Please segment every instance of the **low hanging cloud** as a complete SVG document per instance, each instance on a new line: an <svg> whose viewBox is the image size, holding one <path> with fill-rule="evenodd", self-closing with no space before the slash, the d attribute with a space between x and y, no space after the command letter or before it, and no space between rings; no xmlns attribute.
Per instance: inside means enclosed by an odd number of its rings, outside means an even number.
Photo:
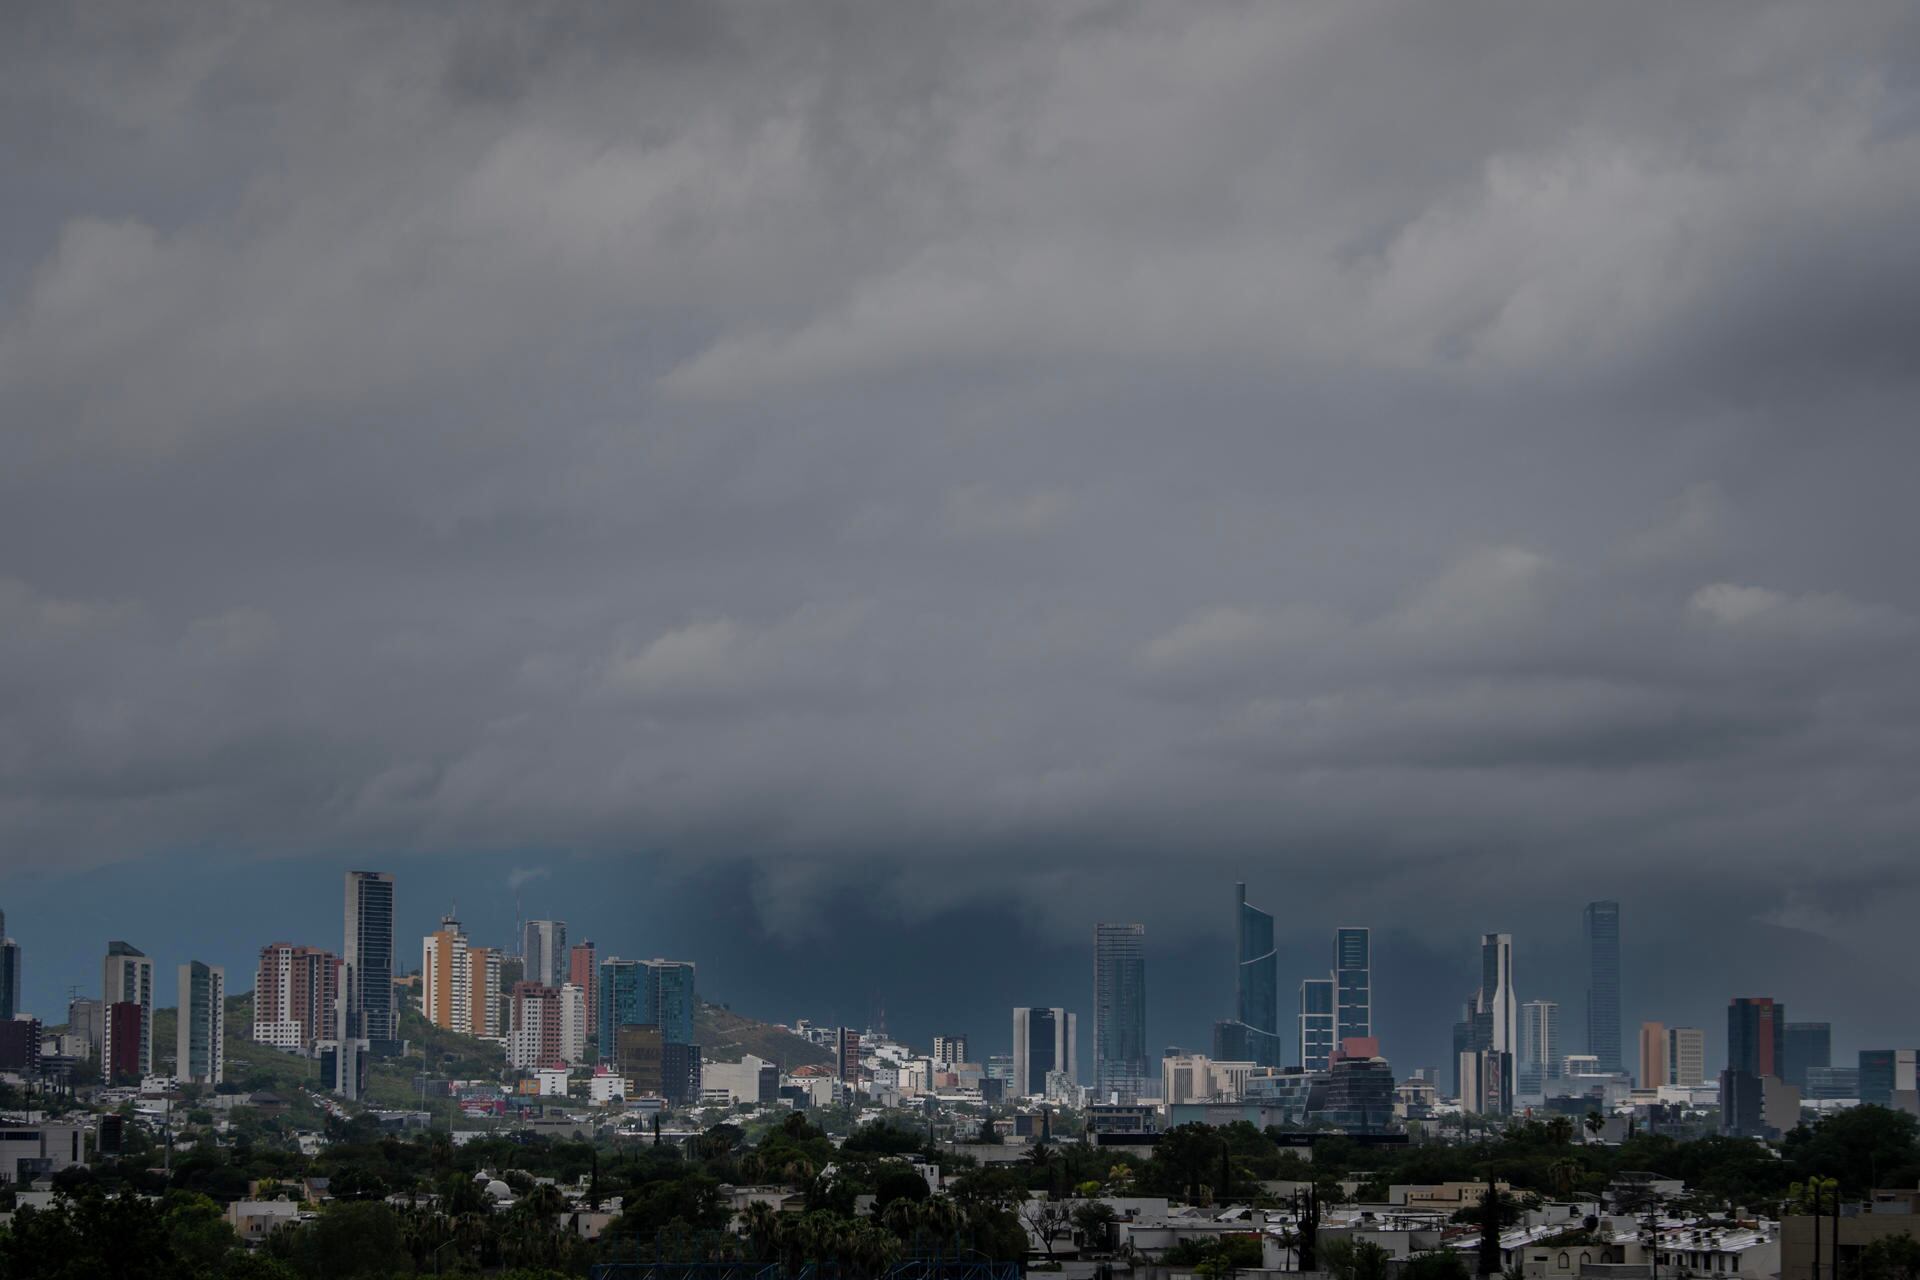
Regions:
<svg viewBox="0 0 1920 1280"><path fill-rule="evenodd" d="M800 937L849 885L910 915L1021 898L1020 926L1045 934L1150 896L1183 931L1218 927L1217 882L1246 874L1407 929L1451 928L1461 905L1522 913L1608 878L1736 899L1727 908L1847 940L1863 876L1879 904L1915 902L1917 683L1912 339L1920 327L1920 114L1913 109L1920 23L1904 3L1570 10L1134 6L1088 2L1059 7L853 4L842 15L716 2L633 7L284 5L249 23L215 6L0 18L0 139L16 172L0 259L0 866L92 866L195 849L291 859L346 849L572 855L739 868L764 925Z"/></svg>

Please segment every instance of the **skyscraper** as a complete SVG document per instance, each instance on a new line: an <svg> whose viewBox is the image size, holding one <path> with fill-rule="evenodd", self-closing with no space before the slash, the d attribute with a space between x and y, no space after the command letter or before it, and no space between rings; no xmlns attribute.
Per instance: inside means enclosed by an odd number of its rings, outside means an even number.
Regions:
<svg viewBox="0 0 1920 1280"><path fill-rule="evenodd" d="M594 1016L593 1011L597 1009L595 986L597 975L597 950L593 941L587 940L568 947L569 961L568 980L581 988L590 1020Z"/></svg>
<svg viewBox="0 0 1920 1280"><path fill-rule="evenodd" d="M1375 1035L1371 1018L1370 931L1367 927L1339 927L1335 934L1334 978L1337 995L1337 1042Z"/></svg>
<svg viewBox="0 0 1920 1280"><path fill-rule="evenodd" d="M103 968L103 1003L111 1011L115 1005L129 1005L138 1008L138 1015L123 1011L106 1021L103 1060L110 1072L117 1067L123 1079L130 1074L136 1078L152 1073L153 961L138 949L123 941L111 941ZM138 1043L126 1044L130 1034Z"/></svg>
<svg viewBox="0 0 1920 1280"><path fill-rule="evenodd" d="M398 1023L393 994L395 881L392 873L349 871L345 877L344 944L347 1036L377 1042L397 1039Z"/></svg>
<svg viewBox="0 0 1920 1280"><path fill-rule="evenodd" d="M570 979L570 960L567 947L566 922L554 920L531 920L524 923L522 934L523 980L557 989Z"/></svg>
<svg viewBox="0 0 1920 1280"><path fill-rule="evenodd" d="M217 1085L224 1080L224 968L192 961L178 966L178 995L175 1075L182 1083Z"/></svg>
<svg viewBox="0 0 1920 1280"><path fill-rule="evenodd" d="M0 913L0 1021L10 1021L23 1010L22 1003L21 948L6 932L4 913Z"/></svg>
<svg viewBox="0 0 1920 1280"><path fill-rule="evenodd" d="M1461 1106L1467 1112L1509 1113L1516 1085L1517 1009L1513 977L1511 935L1494 933L1482 935L1481 982L1469 1006L1469 1032L1472 1049L1458 1056Z"/></svg>
<svg viewBox="0 0 1920 1280"><path fill-rule="evenodd" d="M972 1060L968 1056L968 1043L966 1035L948 1035L933 1037L932 1059L937 1064L951 1065Z"/></svg>
<svg viewBox="0 0 1920 1280"><path fill-rule="evenodd" d="M1782 1077L1785 1081L1806 1091L1809 1068L1826 1068L1831 1066L1831 1024L1826 1022L1790 1022L1785 1024L1784 1037L1784 1064Z"/></svg>
<svg viewBox="0 0 1920 1280"><path fill-rule="evenodd" d="M1300 987L1299 1042L1300 1065L1307 1072L1325 1072L1330 1070L1337 1027L1335 983L1331 978L1305 979Z"/></svg>
<svg viewBox="0 0 1920 1280"><path fill-rule="evenodd" d="M1727 1069L1755 1076L1781 1078L1785 1067L1785 1008L1770 997L1733 998L1728 1008Z"/></svg>
<svg viewBox="0 0 1920 1280"><path fill-rule="evenodd" d="M1216 1025L1214 1055L1219 1060L1250 1060L1260 1066L1280 1066L1281 1055L1277 1007L1277 957L1275 952L1273 916L1247 904L1245 883L1236 883L1236 1019Z"/></svg>
<svg viewBox="0 0 1920 1280"><path fill-rule="evenodd" d="M1896 1093L1906 1093L1920 1088L1920 1054L1912 1049L1877 1049L1858 1051L1857 1084L1858 1099L1865 1104L1891 1108L1897 1105Z"/></svg>
<svg viewBox="0 0 1920 1280"><path fill-rule="evenodd" d="M1620 988L1620 909L1617 901L1603 900L1587 904L1583 917L1589 969L1586 1012L1587 1022L1587 1052L1598 1059L1601 1072L1622 1071Z"/></svg>
<svg viewBox="0 0 1920 1280"><path fill-rule="evenodd" d="M1658 1022L1643 1022L1639 1034L1639 1069L1638 1084L1641 1089L1656 1089L1670 1082L1671 1072L1669 1057L1670 1040L1667 1027Z"/></svg>
<svg viewBox="0 0 1920 1280"><path fill-rule="evenodd" d="M1146 1011L1144 925L1137 923L1098 923L1095 927L1095 1091L1102 1102L1115 1094L1121 1102L1132 1103L1147 1087Z"/></svg>
<svg viewBox="0 0 1920 1280"><path fill-rule="evenodd" d="M1518 1093L1531 1097L1544 1097L1547 1080L1560 1078L1563 1045L1559 1028L1559 1005L1556 1001L1536 1000L1523 1003L1519 1012L1516 1086Z"/></svg>
<svg viewBox="0 0 1920 1280"><path fill-rule="evenodd" d="M1668 1030L1668 1083L1685 1087L1698 1087L1704 1083L1704 1054L1705 1034L1703 1028L1675 1027Z"/></svg>
<svg viewBox="0 0 1920 1280"><path fill-rule="evenodd" d="M1076 1015L1062 1008L1020 1007L1013 1010L1013 1060L1015 1093L1036 1097L1046 1093L1048 1074L1057 1071L1066 1073L1069 1079L1076 1079L1077 1040Z"/></svg>
<svg viewBox="0 0 1920 1280"><path fill-rule="evenodd" d="M657 1026L665 1044L692 1045L696 1000L694 963L667 960L633 961L609 957L600 963L596 991L598 1007L592 1015L598 1027L599 1055L604 1062L615 1059L618 1028L626 1026Z"/></svg>

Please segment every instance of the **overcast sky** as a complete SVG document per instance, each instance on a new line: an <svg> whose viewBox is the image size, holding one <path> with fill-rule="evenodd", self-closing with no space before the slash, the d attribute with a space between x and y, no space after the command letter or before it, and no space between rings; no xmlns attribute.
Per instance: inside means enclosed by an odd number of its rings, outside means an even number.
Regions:
<svg viewBox="0 0 1920 1280"><path fill-rule="evenodd" d="M616 951L698 948L709 994L767 1014L861 1009L879 993L900 1028L931 1034L960 1009L983 1024L1042 985L1083 1010L1093 920L1147 919L1161 965L1154 1036L1197 1044L1228 1002L1231 881L1247 879L1307 968L1335 922L1371 923L1405 961L1400 1058L1437 1062L1482 929L1511 930L1559 976L1523 993L1580 1001L1569 960L1587 898L1627 902L1630 1016L1712 1022L1730 994L1780 994L1849 1044L1919 1041L1910 926L1920 904L1920 506L1920 17L1909 0L1839 4L725 4L13 3L0 16L0 900L27 952L29 1002L48 1009L118 935L173 963L198 949L234 964L308 914L333 929L343 866L404 865L402 932L427 928L455 893L510 925L513 868Z"/></svg>

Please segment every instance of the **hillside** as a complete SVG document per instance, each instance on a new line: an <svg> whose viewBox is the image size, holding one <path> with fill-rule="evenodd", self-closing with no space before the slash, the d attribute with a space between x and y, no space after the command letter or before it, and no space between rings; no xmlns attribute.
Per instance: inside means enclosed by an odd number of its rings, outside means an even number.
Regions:
<svg viewBox="0 0 1920 1280"><path fill-rule="evenodd" d="M828 1049L814 1044L780 1026L747 1018L722 1007L702 1002L696 1009L695 1038L707 1059L720 1062L735 1062L750 1054L776 1063L786 1072L803 1065L831 1065L832 1055Z"/></svg>

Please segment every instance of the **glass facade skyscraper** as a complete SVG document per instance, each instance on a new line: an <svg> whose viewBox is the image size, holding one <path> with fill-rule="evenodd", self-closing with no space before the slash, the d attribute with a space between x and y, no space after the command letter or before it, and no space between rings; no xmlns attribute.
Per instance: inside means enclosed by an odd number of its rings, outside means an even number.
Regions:
<svg viewBox="0 0 1920 1280"><path fill-rule="evenodd" d="M1147 1089L1147 1066L1144 925L1136 923L1098 923L1095 927L1095 995L1094 1006L1095 1090L1101 1102L1116 1094L1120 1102L1131 1103Z"/></svg>
<svg viewBox="0 0 1920 1280"><path fill-rule="evenodd" d="M1785 1006L1765 997L1733 999L1729 1004L1726 1061L1728 1070L1753 1076L1780 1078L1785 1066Z"/></svg>
<svg viewBox="0 0 1920 1280"><path fill-rule="evenodd" d="M1534 1000L1520 1005L1516 1088L1519 1093L1531 1097L1544 1096L1546 1081L1559 1078L1562 1046L1559 1027L1559 1005L1556 1001Z"/></svg>
<svg viewBox="0 0 1920 1280"><path fill-rule="evenodd" d="M1587 1052L1599 1060L1598 1065L1603 1072L1619 1072L1622 1068L1620 982L1620 909L1617 901L1597 901L1587 905L1583 915L1584 935L1588 955L1589 977L1586 999Z"/></svg>
<svg viewBox="0 0 1920 1280"><path fill-rule="evenodd" d="M10 1021L23 1010L21 1006L21 951L17 943L6 934L4 913L0 913L0 1021Z"/></svg>
<svg viewBox="0 0 1920 1280"><path fill-rule="evenodd" d="M1370 930L1364 927L1343 927L1336 930L1334 975L1337 997L1337 1043L1350 1038L1374 1036L1371 1018L1370 949Z"/></svg>
<svg viewBox="0 0 1920 1280"><path fill-rule="evenodd" d="M1227 1060L1248 1060L1260 1066L1281 1066L1281 1055L1277 1008L1277 960L1274 944L1274 917L1246 903L1246 885L1236 883L1236 978L1237 1016L1234 1023L1216 1026L1216 1057L1228 1057L1219 1051L1223 1048L1238 1049Z"/></svg>
<svg viewBox="0 0 1920 1280"><path fill-rule="evenodd" d="M1802 1089L1804 1094L1808 1086L1808 1073L1810 1068L1826 1068L1831 1066L1831 1024L1826 1022L1790 1022L1785 1024L1783 1080Z"/></svg>
<svg viewBox="0 0 1920 1280"><path fill-rule="evenodd" d="M599 1054L603 1062L615 1059L618 1028L625 1026L657 1026L665 1044L692 1045L696 999L694 963L667 960L639 961L611 957L601 962L596 987L597 1007L594 1018L598 1030Z"/></svg>
<svg viewBox="0 0 1920 1280"><path fill-rule="evenodd" d="M348 1037L388 1042L397 1038L397 1014L393 991L395 882L392 873L348 871L345 880L345 922L344 955L348 993Z"/></svg>
<svg viewBox="0 0 1920 1280"><path fill-rule="evenodd" d="M1334 1049L1337 1022L1336 1015L1335 982L1330 978L1304 980L1300 987L1299 1044L1300 1064L1307 1072L1324 1072L1329 1070Z"/></svg>

